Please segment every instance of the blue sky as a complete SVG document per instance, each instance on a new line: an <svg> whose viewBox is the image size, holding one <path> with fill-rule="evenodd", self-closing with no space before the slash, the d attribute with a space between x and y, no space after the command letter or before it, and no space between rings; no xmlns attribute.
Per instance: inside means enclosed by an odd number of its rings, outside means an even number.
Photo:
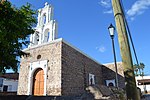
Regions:
<svg viewBox="0 0 150 100"><path fill-rule="evenodd" d="M33 7L31 8L36 9L38 9L44 7L44 3L47 2L53 5L54 9L54 19L56 19L58 23L58 37L61 37L74 46L78 48L82 51L87 54L94 59L103 64L114 62L113 57L111 41L108 30L108 27L112 22L115 27L115 23L110 0L10 0L14 5L18 7L24 4L27 2L31 3ZM150 50L150 46L149 42L150 38L150 30L149 32L150 26L150 0L132 0L128 1L126 0L122 0L126 14L126 15L135 46L139 62L143 62L145 65L145 71L144 71L146 75L150 74L150 53L149 55ZM121 61L120 51L118 41L117 33L116 31L115 38L115 44L117 59L117 61ZM133 56L133 60L135 63L135 59Z"/></svg>

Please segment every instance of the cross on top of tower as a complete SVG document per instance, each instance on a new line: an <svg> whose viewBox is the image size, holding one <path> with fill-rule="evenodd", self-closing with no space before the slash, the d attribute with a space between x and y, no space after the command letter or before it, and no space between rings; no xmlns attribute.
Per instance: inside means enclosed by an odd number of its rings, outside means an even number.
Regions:
<svg viewBox="0 0 150 100"><path fill-rule="evenodd" d="M45 2L45 6L49 5L48 4L48 2Z"/></svg>

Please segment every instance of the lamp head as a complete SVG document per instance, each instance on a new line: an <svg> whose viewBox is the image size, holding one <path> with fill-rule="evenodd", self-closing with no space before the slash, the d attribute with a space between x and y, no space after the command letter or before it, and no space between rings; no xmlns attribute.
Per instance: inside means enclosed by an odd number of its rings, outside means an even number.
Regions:
<svg viewBox="0 0 150 100"><path fill-rule="evenodd" d="M115 28L111 23L110 26L108 28L111 38L115 37L114 36L115 31L114 33L115 29Z"/></svg>

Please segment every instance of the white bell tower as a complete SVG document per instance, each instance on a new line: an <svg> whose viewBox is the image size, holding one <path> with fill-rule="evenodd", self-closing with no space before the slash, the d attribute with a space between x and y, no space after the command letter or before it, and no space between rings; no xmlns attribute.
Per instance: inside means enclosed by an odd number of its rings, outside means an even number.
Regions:
<svg viewBox="0 0 150 100"><path fill-rule="evenodd" d="M38 22L36 27L35 30L34 34L31 34L30 39L30 43L29 47L36 45L42 44L48 42L55 40L57 37L57 30L58 28L57 23L54 19L53 21L53 7L46 2L44 8L39 9L38 12Z"/></svg>

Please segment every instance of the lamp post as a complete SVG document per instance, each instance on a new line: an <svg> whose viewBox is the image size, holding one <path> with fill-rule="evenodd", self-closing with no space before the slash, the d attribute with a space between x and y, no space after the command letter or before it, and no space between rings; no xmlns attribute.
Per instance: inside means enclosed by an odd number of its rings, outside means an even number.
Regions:
<svg viewBox="0 0 150 100"><path fill-rule="evenodd" d="M110 35L110 36L112 40L112 44L114 57L115 71L115 84L118 90L118 74L117 76L118 72L117 69L116 56L115 50L114 39L115 28L111 23L110 26L108 28Z"/></svg>

